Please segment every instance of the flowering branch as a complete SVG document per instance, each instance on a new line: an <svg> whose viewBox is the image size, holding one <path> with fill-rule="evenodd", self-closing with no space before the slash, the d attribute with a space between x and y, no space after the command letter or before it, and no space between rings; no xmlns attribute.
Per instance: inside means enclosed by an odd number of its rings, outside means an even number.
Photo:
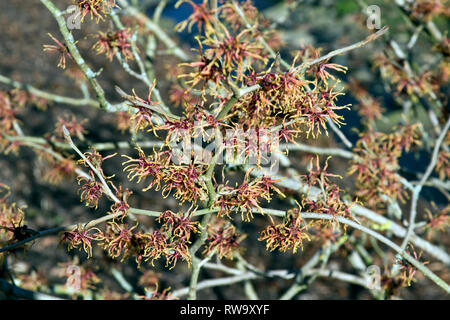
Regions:
<svg viewBox="0 0 450 320"><path fill-rule="evenodd" d="M96 78L97 74L92 71L83 58L80 53L75 43L73 36L69 31L67 27L66 22L62 13L50 0L39 0L44 4L54 17L58 24L60 31L63 36L65 40L65 44L74 60L80 68L83 73L88 80L96 94L98 100L102 109L109 110L111 109L111 105L106 99L105 94L103 89L98 82Z"/></svg>
<svg viewBox="0 0 450 320"><path fill-rule="evenodd" d="M393 232L395 236L402 238L406 235L407 230L393 221L386 218L373 211L358 204L352 204L350 211L355 215L368 219L376 224L384 227L385 229ZM276 185L293 190L294 190L307 195L309 199L316 199L321 193L320 189L315 187L309 187L297 179L284 177L276 174L273 178L277 181ZM413 234L410 239L414 245L422 249L426 252L448 265L450 265L450 255L440 248L423 239ZM258 176L261 173L257 170L252 171L252 175ZM272 214L284 214L281 212L277 211L273 211Z"/></svg>
<svg viewBox="0 0 450 320"><path fill-rule="evenodd" d="M449 197L446 179L449 175L448 135L450 120L444 125L434 109L445 111L439 98L443 96L442 86L448 79L448 63L444 61L434 70L426 70L418 76L413 72L412 49L435 12L449 14L445 8L411 4L411 21L418 24L409 40L407 55L393 39L387 40L389 58L377 59L383 74L388 69L399 94L393 98L400 103L399 95L405 92L410 99L402 106L406 118L390 133L377 130L384 109L361 83L351 80L348 87L361 103L358 112L365 128L353 144L340 128L346 123L341 109L350 109L349 105L340 105L344 89L335 73L346 72L347 67L328 62L333 58L361 47L387 33L387 26L354 44L321 55L318 48L302 45L289 65L278 53L282 39L271 29L284 18L273 23L261 16L251 1L179 0L175 7L185 3L193 7L189 17L175 26L176 31L196 31L198 44L192 55L185 52L161 25L161 14L168 1L158 3L152 19L144 13L134 0L73 0L81 11L81 22L89 15L98 21L108 19L114 29L106 33L100 31L92 49L112 60L117 59L120 69L149 88L148 95L141 99L133 89L131 95L116 86L123 103L111 105L97 79L102 69L95 73L83 58L70 31L63 16L75 11L60 11L51 0L40 0L55 18L62 36L61 41L49 34L55 43L44 46L44 51L60 53L59 67L65 68L66 60L73 60L81 71L74 76L82 94L80 99L51 94L0 75L0 82L16 89L0 92L0 151L16 153L22 145L31 147L53 167L43 177L53 184L77 172L81 202L95 209L105 194L110 203L109 214L87 222L51 228L37 232L25 226L24 212L0 196L0 234L4 243L0 253L16 250L39 238L62 232L61 242L68 243L68 250L81 249L91 258L95 242L111 259L134 259L138 267L165 258L170 271L181 260L189 266L189 286L175 291L175 295L196 299L200 289L240 282L248 299L259 298L252 281L261 278L293 279L291 286L276 295L282 299L292 299L319 277L328 277L367 287L363 271L375 261L370 255L366 240L383 259L388 257L380 248L381 243L397 253L393 271L383 275L384 294L390 296L398 287L408 286L417 270L449 293L449 285L430 270L411 247L407 248L409 242L449 266L450 254L430 241L432 233L448 226L448 208L427 215L423 222L415 223L421 188L430 184ZM85 105L116 113L117 128L122 132L129 131L132 141L96 143L87 139L87 130L75 119L59 119L53 135L42 137L27 136L21 126L24 107L34 97L77 106ZM266 250L296 253L307 241L318 240L321 246L298 271L280 270L264 271L249 262L241 255L242 241L248 236L241 225L254 219L258 213L268 221L256 240L265 242ZM152 189L191 209L156 211L134 208L127 203L133 192L103 173L102 162L114 155L104 157L96 151L135 147L135 156L127 155L123 165L129 181L145 182L142 192ZM430 162L424 173L411 172L418 181L406 180L399 157L421 147L423 141L428 152L434 144ZM348 175L355 175L355 190L343 188L333 180L342 176L327 171L329 156L322 167L318 155L338 156L349 161ZM356 275L329 270L328 259L344 244ZM421 124L410 117L409 109L418 102L426 109L436 134L436 141L431 140ZM321 136L331 129L345 148L323 148L296 142ZM168 299L168 289L158 293L157 280L145 280L146 298ZM408 227L393 222L402 219L401 203L407 203L409 189L412 195ZM232 277L200 281L203 268L222 271ZM138 298L119 270L108 268L118 282L133 298ZM316 154L309 166L288 155L295 150L306 152L305 160ZM285 211L265 207L275 199L291 207L294 201L298 206ZM62 150L73 150L89 172L78 167L72 158L63 156ZM70 136L77 136L84 144L95 147L94 151L82 153ZM435 49L448 56L448 39L441 35ZM143 215L155 218L150 230L134 216ZM164 66L152 66L159 53L173 55L164 59ZM182 110L172 112L162 97ZM148 141L145 135L151 132L161 141ZM233 267L221 263L225 259L236 259ZM166 66L166 76L163 80L156 76ZM285 173L273 174L272 169L280 167ZM157 41L167 49L157 52ZM393 237L402 238L402 245L395 244ZM270 173L264 169L267 159L270 163ZM295 170L299 165L306 168L306 173ZM90 90L96 93L96 100L90 98ZM374 297L379 298L379 291L371 290ZM297 4L287 4L284 9L294 8ZM156 286L155 292L146 291L150 286ZM145 60L138 49L144 47ZM158 88L170 91L161 94ZM434 171L440 178L431 178ZM221 163L224 151L227 159ZM95 227L105 222L105 228Z"/></svg>
<svg viewBox="0 0 450 320"><path fill-rule="evenodd" d="M441 133L436 142L433 150L432 157L430 163L427 168L419 183L415 186L412 194L410 215L408 229L405 237L403 241L401 247L404 251L406 247L413 232L415 227L415 223L417 212L417 205L420 193L424 185L430 176L434 169L436 165L439 151L444 140L450 127L450 119L448 119Z"/></svg>

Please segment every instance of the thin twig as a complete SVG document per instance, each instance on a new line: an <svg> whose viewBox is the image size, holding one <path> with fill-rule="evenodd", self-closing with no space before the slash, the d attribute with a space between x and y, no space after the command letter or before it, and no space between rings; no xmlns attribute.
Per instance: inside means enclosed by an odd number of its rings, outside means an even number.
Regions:
<svg viewBox="0 0 450 320"><path fill-rule="evenodd" d="M176 44L158 24L153 21L148 17L144 14L140 12L135 8L129 5L128 0L118 0L119 5L130 15L136 18L138 21L143 23L147 29L153 32L157 38L167 46L169 52L177 57L183 61L190 61L190 57L180 48Z"/></svg>
<svg viewBox="0 0 450 320"><path fill-rule="evenodd" d="M330 59L335 56L340 55L359 48L365 45L370 42L375 40L380 37L390 29L386 26L370 35L363 40L351 45L333 51L323 56L313 60L304 62L293 70L302 73L306 70L313 65Z"/></svg>
<svg viewBox="0 0 450 320"><path fill-rule="evenodd" d="M439 151L448 131L450 127L450 117L446 123L440 135L436 141L435 147L434 147L431 160L427 168L418 185L414 188L411 200L411 206L409 222L408 229L405 237L403 241L401 247L404 251L413 232L415 227L415 223L417 212L417 208L419 196L422 189L425 183L433 171L437 163Z"/></svg>

